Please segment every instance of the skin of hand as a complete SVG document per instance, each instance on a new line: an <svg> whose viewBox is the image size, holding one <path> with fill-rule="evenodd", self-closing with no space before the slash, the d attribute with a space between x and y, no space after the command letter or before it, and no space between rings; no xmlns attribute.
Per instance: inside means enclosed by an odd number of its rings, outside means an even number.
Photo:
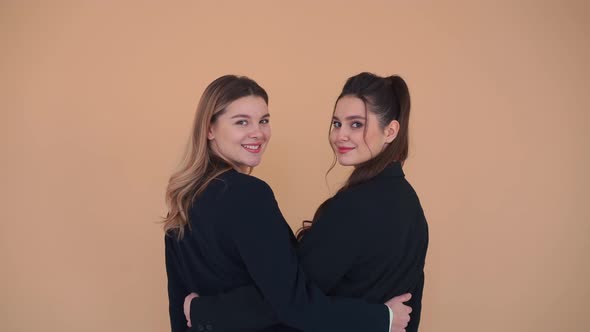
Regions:
<svg viewBox="0 0 590 332"><path fill-rule="evenodd" d="M391 326L391 332L404 332L410 320L410 313L412 312L412 308L403 303L411 299L411 293L407 293L402 295L392 298L385 303L393 312L393 318Z"/></svg>
<svg viewBox="0 0 590 332"><path fill-rule="evenodd" d="M190 293L185 297L184 304L184 311L185 317L187 321L187 325L188 327L192 327L191 321L190 318L190 307L192 299L195 298L199 297L200 296L196 293Z"/></svg>

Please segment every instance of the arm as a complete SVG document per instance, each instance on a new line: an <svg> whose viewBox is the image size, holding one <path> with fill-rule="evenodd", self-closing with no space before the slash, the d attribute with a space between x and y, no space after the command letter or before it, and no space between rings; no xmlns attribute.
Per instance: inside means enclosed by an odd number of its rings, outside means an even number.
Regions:
<svg viewBox="0 0 590 332"><path fill-rule="evenodd" d="M301 242L297 251L301 264L310 280L314 281L324 293L329 292L356 259L358 238L351 238L359 233L354 229L351 221L355 219L354 210L347 208L346 203L341 209L329 203L324 211L322 217L306 235ZM194 299L191 303L191 316L203 320L219 321L222 317L232 316L224 326L232 329L249 328L260 329L280 323L269 303L263 297L258 288L253 285L249 285L212 296L205 296ZM329 222L332 217L339 222Z"/></svg>
<svg viewBox="0 0 590 332"><path fill-rule="evenodd" d="M168 283L169 312L171 328L172 332L183 332L187 330L187 324L183 310L183 304L185 296L189 293L185 288L179 273L178 270L176 258L174 251L173 244L169 242L174 241L169 235L165 235L165 260Z"/></svg>
<svg viewBox="0 0 590 332"><path fill-rule="evenodd" d="M361 255L367 252L366 245L372 240L365 236L363 225L363 217L354 203L340 197L336 196L325 205L319 218L314 223L312 228L308 230L298 246L297 251L301 264L310 279L314 281L324 293L329 293L348 271L354 266Z"/></svg>
<svg viewBox="0 0 590 332"><path fill-rule="evenodd" d="M276 316L273 309L270 305L263 297L257 287L251 285L232 289L226 293L222 293L212 296L206 296L195 298L191 301L190 307L191 321L196 322L203 321L216 323L215 331L258 331L271 326L276 325L281 323Z"/></svg>
<svg viewBox="0 0 590 332"><path fill-rule="evenodd" d="M331 331L335 330L354 331L358 330L384 332L388 330L389 314L387 307L381 304L369 304L359 300L336 298L330 299L323 294L320 289L307 281L303 272L298 263L295 251L291 244L292 233L281 214L270 188L265 183L256 183L255 187L250 189L245 193L236 188L232 190L237 196L231 201L232 209L228 209L228 220L233 220L231 227L233 241L254 282L264 298L270 305L278 320L286 325L306 331ZM207 316L209 321L212 316L207 307L191 305L191 318L193 324ZM215 330L219 331L221 324L225 325L226 321L215 321ZM195 299L193 303L197 303L203 299Z"/></svg>
<svg viewBox="0 0 590 332"><path fill-rule="evenodd" d="M362 221L366 216L361 215L353 202L349 202L341 196L333 198L325 204L320 216L314 223L313 227L309 229L301 240L297 252L302 266L310 279L314 281L324 293L330 293L348 271L352 269L362 255L367 252L366 244L372 241L364 232ZM407 322L404 317L407 309L403 303L411 298L409 294L390 299L387 303L389 314L389 330L400 327L404 327ZM392 321L396 316L396 322ZM392 312L393 307L396 314Z"/></svg>

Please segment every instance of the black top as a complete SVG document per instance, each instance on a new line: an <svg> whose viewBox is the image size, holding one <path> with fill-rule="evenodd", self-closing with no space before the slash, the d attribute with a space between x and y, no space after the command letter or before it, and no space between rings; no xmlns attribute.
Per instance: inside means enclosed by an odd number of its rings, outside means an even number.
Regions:
<svg viewBox="0 0 590 332"><path fill-rule="evenodd" d="M328 295L358 298L375 303L382 303L394 296L408 292L412 293L412 298L408 303L413 309L407 331L417 331L420 319L422 294L424 283L424 266L428 243L428 227L417 195L405 178L400 163L394 163L376 177L367 182L334 196L327 204L321 215L298 246L297 252L302 266L308 276ZM243 330L247 327L263 327L278 322L272 315L273 306L264 301L264 294L260 295L254 287L242 287L223 294L201 297L192 301L191 312L192 322L213 322L222 330ZM330 328L325 331L335 331L338 329Z"/></svg>
<svg viewBox="0 0 590 332"><path fill-rule="evenodd" d="M326 297L320 289L308 281L300 267L294 247L295 239L279 209L271 189L266 183L254 177L231 170L224 173L210 183L203 193L197 198L189 212L190 228L186 228L185 236L179 242L173 234L165 237L170 319L173 332L187 331L183 310L184 297L193 291L202 296L220 294L244 286L255 286L268 302L258 301L258 307L251 308L257 319L250 322L238 321L239 330L258 330L270 326L270 330L278 330L277 322L306 331L364 331L387 332L389 313L384 304L370 304L365 301ZM230 319L245 320L235 311L212 315L207 319L192 320L194 331L230 331L233 327L225 325ZM256 300L255 296L246 297Z"/></svg>

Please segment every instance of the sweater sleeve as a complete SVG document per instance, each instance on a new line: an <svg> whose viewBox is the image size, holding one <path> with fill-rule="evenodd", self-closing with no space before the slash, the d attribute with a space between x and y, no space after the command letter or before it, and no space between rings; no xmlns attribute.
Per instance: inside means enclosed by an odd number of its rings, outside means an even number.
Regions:
<svg viewBox="0 0 590 332"><path fill-rule="evenodd" d="M215 325L215 330L224 332L235 331L245 332L246 331L258 331L281 323L277 318L272 307L264 298L256 286L251 285L241 287L232 289L227 292L209 296L201 296L192 300L190 312L191 316L191 321L197 324L194 326L203 325L207 322Z"/></svg>
<svg viewBox="0 0 590 332"><path fill-rule="evenodd" d="M186 289L178 271L177 259L174 252L174 248L171 241L175 241L167 234L165 237L165 260L168 284L167 284L169 303L169 312L171 328L171 332L183 332L188 329L186 320L183 309L184 299L189 293Z"/></svg>
<svg viewBox="0 0 590 332"><path fill-rule="evenodd" d="M341 199L332 199L324 208L320 216L304 236L299 245L297 251L301 264L310 279L314 281L324 293L328 293L354 265L362 252L361 243L367 243L363 236L363 228L358 225L362 225L362 217L354 206Z"/></svg>
<svg viewBox="0 0 590 332"><path fill-rule="evenodd" d="M233 242L256 286L270 306L279 321L289 326L306 331L319 331L334 330L355 332L360 330L367 331L388 332L389 314L387 307L382 304L368 304L361 300L338 298L330 298L324 295L320 289L308 281L300 266L294 249L291 244L291 231L279 209L271 189L263 182L258 180L246 185L232 188L231 208L226 209L227 217L223 220L229 220Z"/></svg>

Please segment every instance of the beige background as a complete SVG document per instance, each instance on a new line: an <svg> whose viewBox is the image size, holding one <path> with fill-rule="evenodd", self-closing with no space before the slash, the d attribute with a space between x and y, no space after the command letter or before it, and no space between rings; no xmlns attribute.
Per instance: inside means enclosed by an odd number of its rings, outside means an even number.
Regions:
<svg viewBox="0 0 590 332"><path fill-rule="evenodd" d="M332 157L326 138L333 102L346 78L361 71L404 76L412 93L411 155L404 170L420 195L430 224L431 240L428 257L422 331L586 331L590 323L589 211L589 146L590 5L585 1L369 1L348 3L340 1L234 1L122 2L89 0L67 2L0 1L1 204L0 243L0 331L167 331L168 325L162 230L156 222L165 211L163 199L168 177L179 160L199 96L208 83L225 72L251 76L269 91L274 136L263 163L254 173L272 185L286 218L295 229L330 192L323 177ZM347 171L339 168L328 177L332 191L344 178Z"/></svg>

